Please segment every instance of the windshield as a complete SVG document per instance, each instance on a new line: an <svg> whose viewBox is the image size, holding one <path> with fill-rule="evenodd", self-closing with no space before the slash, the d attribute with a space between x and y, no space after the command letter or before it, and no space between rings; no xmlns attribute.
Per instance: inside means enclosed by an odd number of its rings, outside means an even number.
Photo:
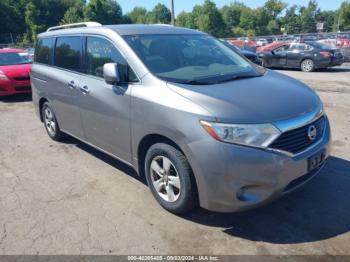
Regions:
<svg viewBox="0 0 350 262"><path fill-rule="evenodd" d="M261 74L254 66L222 43L219 40L207 35L130 35L124 37L127 42L151 72L160 78L172 82L194 84L212 84L242 77L251 77L260 76Z"/></svg>
<svg viewBox="0 0 350 262"><path fill-rule="evenodd" d="M10 65L27 64L31 62L28 56L22 56L18 53L10 52L8 53L0 53L0 66Z"/></svg>

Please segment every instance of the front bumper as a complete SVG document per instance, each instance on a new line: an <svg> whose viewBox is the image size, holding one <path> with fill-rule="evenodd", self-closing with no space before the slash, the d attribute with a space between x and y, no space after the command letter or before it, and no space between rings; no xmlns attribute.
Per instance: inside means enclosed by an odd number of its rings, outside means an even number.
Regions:
<svg viewBox="0 0 350 262"><path fill-rule="evenodd" d="M308 159L321 151L325 152L326 157L328 157L330 150L331 133L329 123L327 119L323 137L320 140L316 145L294 156L289 156L286 154L248 147L223 143L215 141L211 138L201 140L189 145L191 151L189 159L197 179L200 203L202 207L212 211L225 212L242 211L260 206L293 190L310 179L319 172L319 168L308 175Z"/></svg>
<svg viewBox="0 0 350 262"><path fill-rule="evenodd" d="M11 95L18 93L30 93L31 91L31 87L30 80L22 81L17 81L13 80L9 79L11 80L0 80L0 96L4 96Z"/></svg>

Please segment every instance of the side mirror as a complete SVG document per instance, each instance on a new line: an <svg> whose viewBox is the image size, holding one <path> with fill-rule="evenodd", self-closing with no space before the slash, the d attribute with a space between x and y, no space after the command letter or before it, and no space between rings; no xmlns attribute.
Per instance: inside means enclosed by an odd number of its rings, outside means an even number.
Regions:
<svg viewBox="0 0 350 262"><path fill-rule="evenodd" d="M119 83L121 81L118 69L118 65L115 63L105 63L103 67L103 75L106 83L112 85Z"/></svg>

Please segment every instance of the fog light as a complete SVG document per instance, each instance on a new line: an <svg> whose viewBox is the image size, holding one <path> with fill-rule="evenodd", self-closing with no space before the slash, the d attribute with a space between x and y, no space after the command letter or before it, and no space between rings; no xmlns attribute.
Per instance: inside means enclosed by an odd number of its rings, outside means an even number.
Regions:
<svg viewBox="0 0 350 262"><path fill-rule="evenodd" d="M244 186L239 189L236 194L237 199L241 201L248 202L255 202L259 200L259 196L262 195L259 193L259 189L258 187L253 185L254 186Z"/></svg>

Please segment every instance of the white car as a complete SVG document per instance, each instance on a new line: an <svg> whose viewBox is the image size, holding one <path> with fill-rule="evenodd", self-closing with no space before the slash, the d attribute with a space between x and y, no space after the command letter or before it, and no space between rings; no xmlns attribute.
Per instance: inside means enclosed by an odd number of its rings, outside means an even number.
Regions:
<svg viewBox="0 0 350 262"><path fill-rule="evenodd" d="M259 46L263 46L267 44L268 44L268 43L267 39L258 39L257 42L258 47Z"/></svg>

